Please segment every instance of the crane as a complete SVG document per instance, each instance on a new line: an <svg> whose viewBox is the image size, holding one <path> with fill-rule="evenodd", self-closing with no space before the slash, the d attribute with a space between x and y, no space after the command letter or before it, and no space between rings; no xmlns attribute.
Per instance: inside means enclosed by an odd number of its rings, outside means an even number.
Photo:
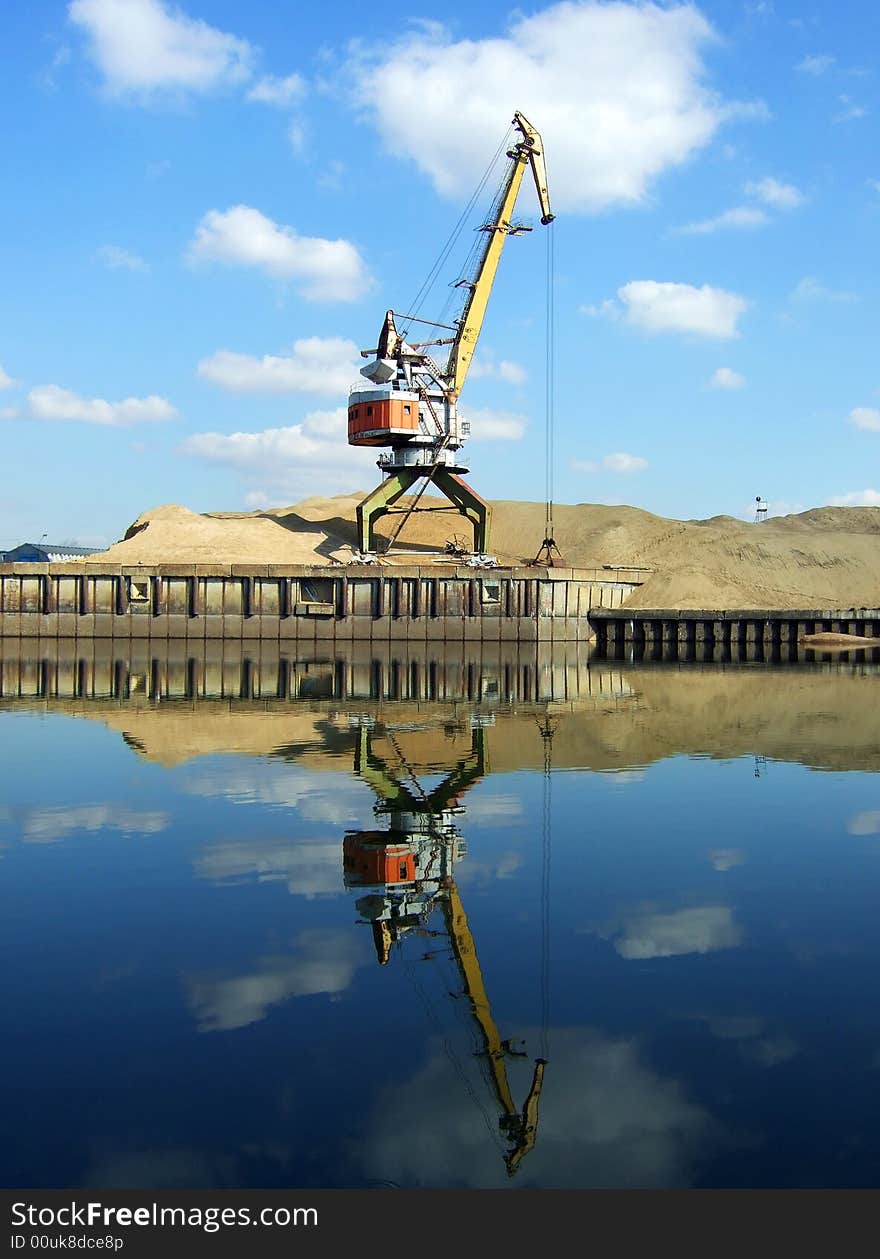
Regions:
<svg viewBox="0 0 880 1259"><path fill-rule="evenodd" d="M521 136L507 152L508 168L487 222L480 229L486 234L473 275L459 282L468 291L462 312L454 325L437 325L454 335L437 341L409 344L398 331L396 317L412 322L414 317L387 310L376 348L361 353L372 361L360 371L368 384L353 387L348 404L348 443L357 447L389 447L377 461L386 478L357 507L358 546L363 556L375 552L375 522L420 480L425 480L416 501L432 483L473 526L475 554L484 555L488 550L492 509L461 477L469 471L459 453L469 433L469 425L458 416L457 405L481 331L505 239L532 229L513 222L513 212L527 164L531 169L540 205L542 225L549 225L556 217L550 210L542 137L520 111L515 112L512 124ZM427 351L436 344L450 346L445 366L440 366Z"/></svg>
<svg viewBox="0 0 880 1259"><path fill-rule="evenodd" d="M514 1102L507 1072L507 1057L527 1057L501 1036L493 1017L473 937L454 876L454 864L465 855L465 845L454 818L464 811L460 797L489 771L484 727L472 727L470 751L460 757L446 778L426 794L413 771L397 748L399 767L393 767L375 752L371 727L360 726L354 769L371 787L378 799L374 812L389 819L390 829L349 832L344 840L344 874L346 886L375 889L356 902L360 914L371 925L378 963L387 966L393 944L407 933L423 931L436 904L441 905L446 931L470 1009L480 1031L481 1053L499 1110L499 1129L507 1146L504 1156L506 1171L512 1177L536 1142L539 1102L547 1059L535 1058L531 1085L521 1112Z"/></svg>

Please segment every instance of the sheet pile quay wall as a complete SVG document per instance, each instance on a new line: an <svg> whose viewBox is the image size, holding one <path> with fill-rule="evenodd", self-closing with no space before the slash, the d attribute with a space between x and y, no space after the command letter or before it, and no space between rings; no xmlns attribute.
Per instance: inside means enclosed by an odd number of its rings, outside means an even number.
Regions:
<svg viewBox="0 0 880 1259"><path fill-rule="evenodd" d="M619 609L640 583L638 570L505 568L479 569L449 565L321 567L181 564L120 566L73 563L0 565L0 637L269 641L290 643L397 640L515 642L587 641L591 636L590 614L596 609Z"/></svg>
<svg viewBox="0 0 880 1259"><path fill-rule="evenodd" d="M643 649L668 647L685 652L702 647L732 649L748 646L761 646L766 649L793 646L809 634L844 634L876 639L880 647L880 607L863 607L846 609L743 609L734 611L654 609L594 609L590 615L598 650L612 652L628 644Z"/></svg>

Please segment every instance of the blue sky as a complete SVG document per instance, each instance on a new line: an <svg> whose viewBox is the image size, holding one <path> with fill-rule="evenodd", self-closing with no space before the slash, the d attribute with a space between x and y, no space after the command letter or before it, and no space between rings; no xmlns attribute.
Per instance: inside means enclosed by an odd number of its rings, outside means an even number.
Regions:
<svg viewBox="0 0 880 1259"><path fill-rule="evenodd" d="M394 13L347 2L318 5L220 0L40 0L7 6L0 21L3 195L0 199L0 430L4 454L0 547L48 534L51 541L112 542L147 507L174 501L200 512L286 505L306 496L372 488L379 478L371 454L346 447L343 410L361 349L374 344L386 307L407 308L519 108L543 134L554 211L556 360L554 485L557 502L627 503L681 519L726 513L750 519L759 493L775 514L831 503L880 505L880 391L877 242L880 220L879 21L870 0L808 5L780 0L717 0L699 5L572 2L514 8L490 2L446 6L443 26L420 0ZM469 480L486 498L544 498L546 235L527 176L517 210L536 230L508 241L460 413L472 419ZM475 214L423 314L440 315L471 243Z"/></svg>

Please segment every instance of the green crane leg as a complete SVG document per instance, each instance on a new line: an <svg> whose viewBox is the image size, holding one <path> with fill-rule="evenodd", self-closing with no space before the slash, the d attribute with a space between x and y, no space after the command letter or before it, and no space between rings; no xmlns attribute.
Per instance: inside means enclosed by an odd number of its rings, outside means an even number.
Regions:
<svg viewBox="0 0 880 1259"><path fill-rule="evenodd" d="M375 550L375 524L418 480L427 475L426 468L401 468L390 475L357 506L358 545L362 552L369 553ZM433 469L432 482L472 525L474 533L474 552L482 554L488 551L491 516L491 507L458 476L439 466Z"/></svg>
<svg viewBox="0 0 880 1259"><path fill-rule="evenodd" d="M474 533L474 551L479 554L488 553L491 521L491 506L472 490L461 477L439 467L434 473L433 481L445 495L472 524Z"/></svg>
<svg viewBox="0 0 880 1259"><path fill-rule="evenodd" d="M374 551L374 523L382 516L387 513L389 509L423 474L422 470L405 468L391 474L357 506L357 520L359 547L361 552L368 553Z"/></svg>

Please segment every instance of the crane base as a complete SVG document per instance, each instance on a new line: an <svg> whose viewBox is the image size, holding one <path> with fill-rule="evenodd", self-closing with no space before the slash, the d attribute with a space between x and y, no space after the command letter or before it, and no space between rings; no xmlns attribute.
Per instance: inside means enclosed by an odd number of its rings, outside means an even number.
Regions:
<svg viewBox="0 0 880 1259"><path fill-rule="evenodd" d="M415 483L424 478L438 489L460 513L470 521L474 534L474 551L481 554L488 553L491 516L491 508L462 478L441 465L404 467L394 471L357 506L358 547L361 552L373 552L375 548L375 523L392 509L395 502L412 488Z"/></svg>

